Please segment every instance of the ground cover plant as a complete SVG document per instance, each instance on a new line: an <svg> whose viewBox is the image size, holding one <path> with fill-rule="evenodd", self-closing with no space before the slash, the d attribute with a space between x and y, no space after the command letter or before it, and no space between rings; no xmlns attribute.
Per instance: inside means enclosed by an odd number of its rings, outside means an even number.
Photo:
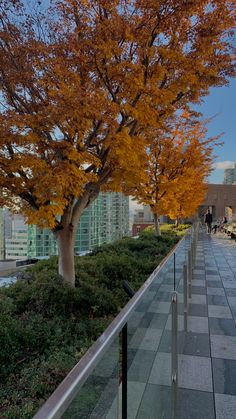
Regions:
<svg viewBox="0 0 236 419"><path fill-rule="evenodd" d="M46 261L41 261L24 272L24 278L7 288L0 288L0 417L12 419L30 419L65 376L107 326L128 300L122 288L122 281L127 279L136 291L162 259L170 250L178 240L178 230L182 235L181 226L177 230L173 227L164 227L162 236L157 239L151 231L143 232L138 239L126 238L97 249L90 255L82 257L76 257L76 287L73 288L63 282L57 272L57 257L53 257Z"/></svg>

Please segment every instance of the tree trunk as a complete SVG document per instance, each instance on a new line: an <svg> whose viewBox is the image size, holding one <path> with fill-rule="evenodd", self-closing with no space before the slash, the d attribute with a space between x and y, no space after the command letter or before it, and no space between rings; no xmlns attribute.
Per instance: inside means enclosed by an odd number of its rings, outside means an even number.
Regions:
<svg viewBox="0 0 236 419"><path fill-rule="evenodd" d="M75 233L75 226L71 224L66 226L61 230L57 231L56 235L58 247L58 269L59 273L63 278L64 281L73 287L75 286L75 274L74 255Z"/></svg>
<svg viewBox="0 0 236 419"><path fill-rule="evenodd" d="M161 232L160 227L158 215L154 213L154 219L155 235L156 237L160 237L161 236Z"/></svg>
<svg viewBox="0 0 236 419"><path fill-rule="evenodd" d="M175 226L178 227L179 225L179 218L176 218L175 222Z"/></svg>
<svg viewBox="0 0 236 419"><path fill-rule="evenodd" d="M75 285L75 275L74 252L75 240L76 236L76 232L81 215L84 209L89 205L97 198L99 192L99 188L96 184L94 188L90 185L90 189L85 192L75 203L68 206L63 215L59 224L55 230L54 229L54 234L57 241L58 249L58 273L62 276L64 281L74 288Z"/></svg>

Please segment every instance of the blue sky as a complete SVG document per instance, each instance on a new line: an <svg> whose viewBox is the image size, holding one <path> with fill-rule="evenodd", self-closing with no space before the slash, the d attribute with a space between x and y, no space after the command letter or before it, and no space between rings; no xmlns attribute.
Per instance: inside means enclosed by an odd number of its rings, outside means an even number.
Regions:
<svg viewBox="0 0 236 419"><path fill-rule="evenodd" d="M222 183L224 174L224 168L232 167L232 162L236 162L236 88L236 79L232 79L229 86L211 89L209 96L205 97L203 103L198 108L205 118L218 114L209 125L208 135L213 136L223 132L224 133L221 139L224 142L223 146L216 148L215 153L218 157L216 159L216 168L209 179L210 183Z"/></svg>

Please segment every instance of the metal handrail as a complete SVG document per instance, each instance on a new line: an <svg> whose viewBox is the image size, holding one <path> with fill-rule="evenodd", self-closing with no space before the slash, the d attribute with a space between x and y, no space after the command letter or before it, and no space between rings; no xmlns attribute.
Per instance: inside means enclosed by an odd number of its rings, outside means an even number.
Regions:
<svg viewBox="0 0 236 419"><path fill-rule="evenodd" d="M115 318L103 333L89 349L85 354L69 373L32 419L60 419L60 418L72 401L79 390L85 382L90 374L102 358L108 348L112 343L125 324L152 283L156 276L171 257L181 245L185 239L185 235L160 263L132 298Z"/></svg>

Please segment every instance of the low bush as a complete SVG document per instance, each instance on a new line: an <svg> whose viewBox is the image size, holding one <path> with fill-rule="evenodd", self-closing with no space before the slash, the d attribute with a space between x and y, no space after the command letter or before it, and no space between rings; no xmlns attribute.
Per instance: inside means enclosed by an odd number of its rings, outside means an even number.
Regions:
<svg viewBox="0 0 236 419"><path fill-rule="evenodd" d="M21 275L22 279L7 288L0 288L0 406L0 417L12 419L30 419L74 365L103 331L118 312L126 303L128 299L122 287L122 280L128 280L136 291L178 240L177 234L167 232L160 238L155 238L152 232L148 231L142 233L138 239L125 238L109 245L105 245L96 250L90 255L76 258L75 264L76 272L76 287L73 289L65 284L57 273L57 256L41 262L29 268Z"/></svg>

